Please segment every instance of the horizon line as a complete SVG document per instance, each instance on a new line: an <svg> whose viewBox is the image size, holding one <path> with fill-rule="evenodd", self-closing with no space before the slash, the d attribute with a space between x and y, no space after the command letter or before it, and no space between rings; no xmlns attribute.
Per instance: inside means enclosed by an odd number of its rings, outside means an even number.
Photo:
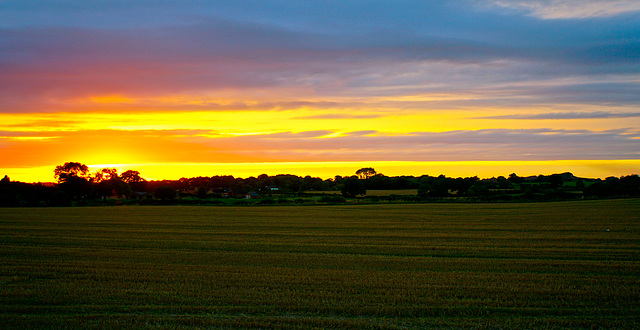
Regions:
<svg viewBox="0 0 640 330"><path fill-rule="evenodd" d="M273 176L280 174L317 177L327 179L337 176L352 176L361 167L374 167L378 173L388 176L417 176L426 175L433 176L444 175L448 177L478 177L482 179L504 176L514 173L523 177L570 172L577 177L599 179L614 176L640 174L640 159L623 159L621 160L523 160L495 161L491 160L469 161L337 161L315 162L264 162L218 163L169 162L92 164L86 164L93 171L106 167L117 169L121 173L127 170L138 170L142 177L150 181L173 180L184 178L230 175L236 178L256 177L262 174ZM0 168L0 175L7 175L13 181L32 183L42 183L55 182L53 174L56 165L43 166Z"/></svg>

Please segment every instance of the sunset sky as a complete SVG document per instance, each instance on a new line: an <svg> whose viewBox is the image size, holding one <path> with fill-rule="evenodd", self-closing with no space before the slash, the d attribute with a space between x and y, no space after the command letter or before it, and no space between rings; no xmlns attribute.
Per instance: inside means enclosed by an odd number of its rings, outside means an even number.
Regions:
<svg viewBox="0 0 640 330"><path fill-rule="evenodd" d="M640 173L640 0L462 0L458 1L402 0L278 1L256 0L206 1L84 1L25 1L1 0L0 5L0 175L24 182L53 181L53 167L73 160L98 168L138 169L146 179L163 179L230 174L239 177L286 173L317 176L352 175L361 167L372 167L387 175L508 176L512 171L522 176L570 171L579 176L602 177Z"/></svg>

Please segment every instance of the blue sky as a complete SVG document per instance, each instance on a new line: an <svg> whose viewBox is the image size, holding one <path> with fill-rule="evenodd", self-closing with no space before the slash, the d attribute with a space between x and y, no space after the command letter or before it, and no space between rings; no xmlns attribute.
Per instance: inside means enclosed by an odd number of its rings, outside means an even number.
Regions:
<svg viewBox="0 0 640 330"><path fill-rule="evenodd" d="M640 18L637 5L629 0L628 11L620 10L609 16L601 12L610 6L607 1L591 2L602 7L598 16L572 17L570 11L564 14L568 17L550 19L538 16L538 12L523 5L502 6L490 1L214 1L173 2L169 1L50 1L42 2L4 1L0 3L0 47L3 70L32 72L48 64L52 70L81 70L83 65L108 66L117 61L144 61L179 67L175 82L167 81L165 86L155 86L170 91L234 85L251 87L278 84L308 84L318 93L330 95L346 88L345 93L372 95L414 90L426 91L478 89L479 85L501 85L495 89L509 90L507 83L532 83L521 94L535 97L533 102L637 105L640 98L637 79L640 68ZM20 84L8 76L0 81L7 91L51 87L31 81ZM180 68L195 62L208 62L201 67L214 71L211 75L194 77ZM567 80L559 85L538 85L537 81L554 79ZM122 84L118 80L145 79L124 74L112 84ZM524 3L559 3L563 1L521 2ZM529 102L511 100L519 106ZM105 88L104 84L96 84L95 88ZM183 80L195 78L185 85ZM375 79L384 74L387 79Z"/></svg>

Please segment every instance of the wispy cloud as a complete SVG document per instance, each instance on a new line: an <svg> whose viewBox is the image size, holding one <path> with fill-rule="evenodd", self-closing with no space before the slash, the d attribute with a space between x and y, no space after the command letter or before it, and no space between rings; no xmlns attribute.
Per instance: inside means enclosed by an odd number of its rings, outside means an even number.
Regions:
<svg viewBox="0 0 640 330"><path fill-rule="evenodd" d="M214 149L230 149L226 146L242 146L242 148L233 147L239 154L263 154L298 161L306 159L334 161L338 160L351 161L395 159L417 161L504 160L592 159L607 159L613 157L631 158L640 157L640 134L634 131L624 130L597 132L586 130L518 129L487 129L438 132L417 132L401 135L386 135L379 132L354 132L332 136L325 135L319 140L320 134L281 134L255 135L221 139L198 139L197 142Z"/></svg>
<svg viewBox="0 0 640 330"><path fill-rule="evenodd" d="M374 131L337 132L328 130L297 132L287 132L233 136L216 131L188 130L163 131L159 130L123 131L115 130L93 130L69 132L56 132L55 137L43 133L25 132L0 132L0 154L6 167L35 166L45 160L49 165L75 159L92 164L113 163L125 156L131 163L186 162L192 163L286 161L383 161L387 160L404 161L550 160L583 159L638 159L640 155L640 132L632 130L613 130L601 132L586 130L519 129L485 129L436 132L416 132L399 135L390 135Z"/></svg>
<svg viewBox="0 0 640 330"><path fill-rule="evenodd" d="M640 12L640 3L634 0L513 0L505 1L501 0L491 1L500 6L525 10L538 17L549 19L568 19L579 18L606 17L629 13Z"/></svg>
<svg viewBox="0 0 640 330"><path fill-rule="evenodd" d="M295 117L292 119L307 119L311 120L318 119L363 119L378 118L383 117L383 115L377 114L366 114L362 115L358 114L346 114L335 113L331 114L312 115Z"/></svg>
<svg viewBox="0 0 640 330"><path fill-rule="evenodd" d="M528 120L559 120L582 119L595 119L618 118L635 118L640 117L640 112L630 113L618 113L602 111L596 111L592 112L558 112L534 114L523 114L503 115L497 116L477 117L474 119L505 119Z"/></svg>

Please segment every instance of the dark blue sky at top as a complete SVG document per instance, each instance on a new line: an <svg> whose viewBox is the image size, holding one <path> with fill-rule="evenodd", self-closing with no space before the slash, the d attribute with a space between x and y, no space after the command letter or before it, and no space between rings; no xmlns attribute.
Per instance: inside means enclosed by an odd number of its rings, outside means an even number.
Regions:
<svg viewBox="0 0 640 330"><path fill-rule="evenodd" d="M545 95L545 102L640 105L640 90L637 77L640 70L640 13L635 10L603 16L548 19L519 7L498 6L489 1L356 1L352 0L332 1L0 1L0 72L6 73L0 81L2 111L25 111L20 107L8 107L18 98L81 93L103 90L118 93L120 88L144 93L141 86L151 86L155 91L214 90L224 87L253 88L264 86L309 85L320 95L369 95L466 90L511 82L519 83L553 79L570 79L566 84L550 87L537 84L527 87L527 94ZM149 73L161 66L168 77L161 83ZM60 72L86 73L86 77L64 78ZM27 78L43 71L51 74L41 79ZM131 73L132 65L140 70Z"/></svg>
<svg viewBox="0 0 640 330"><path fill-rule="evenodd" d="M239 27L287 32L298 35L319 38L324 47L338 46L342 40L373 46L417 47L429 41L456 40L472 43L544 49L557 47L629 46L639 43L640 15L636 12L604 18L547 20L529 16L526 12L509 9L481 6L474 1L262 1L236 0L234 1L0 1L0 27L12 30L61 27L103 30L149 30L183 26L226 27L233 31ZM239 40L248 43L256 40ZM273 34L274 42L279 37Z"/></svg>

